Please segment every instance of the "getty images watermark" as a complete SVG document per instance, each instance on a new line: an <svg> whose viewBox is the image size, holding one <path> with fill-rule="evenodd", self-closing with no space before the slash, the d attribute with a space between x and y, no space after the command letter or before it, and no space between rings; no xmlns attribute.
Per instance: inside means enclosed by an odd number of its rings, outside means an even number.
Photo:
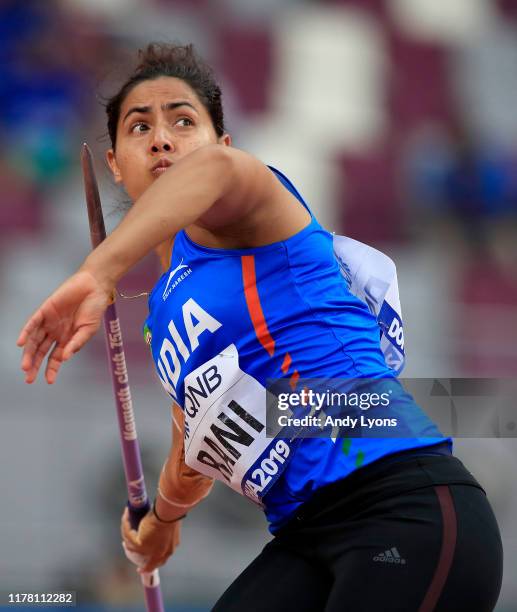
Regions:
<svg viewBox="0 0 517 612"><path fill-rule="evenodd" d="M392 390L380 393L370 392L340 392L327 389L323 392L319 392L306 386L298 392L281 392L278 396L277 400L278 411L285 411L276 418L280 427L292 426L297 427L349 427L354 428L358 425L369 428L379 426L396 427L397 419L393 417L366 416L365 412L372 408L385 407L390 405ZM309 414L294 416L299 412L298 407Z"/></svg>
<svg viewBox="0 0 517 612"><path fill-rule="evenodd" d="M451 436L472 438L517 437L517 379L404 379L389 378L385 379L299 379L294 386L290 379L272 379L267 382L267 417L266 424L268 437L351 437L394 438Z"/></svg>

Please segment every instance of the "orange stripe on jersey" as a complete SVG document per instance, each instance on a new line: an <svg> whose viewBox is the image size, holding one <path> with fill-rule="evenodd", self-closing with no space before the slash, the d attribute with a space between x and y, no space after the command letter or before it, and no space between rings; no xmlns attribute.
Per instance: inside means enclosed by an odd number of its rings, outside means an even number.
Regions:
<svg viewBox="0 0 517 612"><path fill-rule="evenodd" d="M309 391L309 389L306 385L303 390L305 392L305 396L303 397L302 398L302 405L305 406L309 405L309 402L307 398L307 395Z"/></svg>
<svg viewBox="0 0 517 612"><path fill-rule="evenodd" d="M267 352L272 357L275 351L275 343L268 329L262 309L256 284L255 263L254 255L241 256L242 273L245 297L249 313L257 338Z"/></svg>
<svg viewBox="0 0 517 612"><path fill-rule="evenodd" d="M293 391L296 389L297 384L300 377L298 371L299 370L295 370L293 374L291 375L290 380L290 385Z"/></svg>
<svg viewBox="0 0 517 612"><path fill-rule="evenodd" d="M284 374L286 374L289 369L291 365L292 361L291 357L287 351L282 364L281 369Z"/></svg>

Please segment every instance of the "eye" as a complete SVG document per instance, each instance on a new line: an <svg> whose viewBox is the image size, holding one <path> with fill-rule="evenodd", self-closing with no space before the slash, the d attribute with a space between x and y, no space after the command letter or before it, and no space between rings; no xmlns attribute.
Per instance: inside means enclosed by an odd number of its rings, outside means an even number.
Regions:
<svg viewBox="0 0 517 612"><path fill-rule="evenodd" d="M180 127L189 127L193 125L193 121L190 118L186 117L182 117L176 121L176 125L180 125Z"/></svg>
<svg viewBox="0 0 517 612"><path fill-rule="evenodd" d="M140 121L135 123L131 126L130 131L132 133L143 133L143 132L148 130L149 129L147 124L143 122Z"/></svg>

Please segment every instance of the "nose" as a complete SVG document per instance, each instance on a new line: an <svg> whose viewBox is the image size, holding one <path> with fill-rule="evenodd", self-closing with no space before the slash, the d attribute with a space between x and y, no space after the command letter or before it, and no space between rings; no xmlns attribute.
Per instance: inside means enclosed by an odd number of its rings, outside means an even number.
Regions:
<svg viewBox="0 0 517 612"><path fill-rule="evenodd" d="M161 151L165 151L169 152L173 150L173 149L172 145L168 142L156 142L151 146L151 150L153 153L157 153Z"/></svg>
<svg viewBox="0 0 517 612"><path fill-rule="evenodd" d="M171 138L166 129L162 128L154 130L153 136L151 142L151 151L153 154L163 152L170 152L174 150L174 146Z"/></svg>

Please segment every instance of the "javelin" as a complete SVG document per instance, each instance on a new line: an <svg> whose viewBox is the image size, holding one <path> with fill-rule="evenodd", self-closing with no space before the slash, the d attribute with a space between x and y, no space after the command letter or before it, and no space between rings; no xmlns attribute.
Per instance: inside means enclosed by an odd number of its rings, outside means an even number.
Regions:
<svg viewBox="0 0 517 612"><path fill-rule="evenodd" d="M120 325L113 297L104 315L104 322L106 345L114 392L128 495L129 522L133 529L137 529L140 522L150 509L150 503L146 491L130 391ZM82 149L81 158L91 238L92 248L96 248L105 238L106 234L98 187L94 171L91 149L84 143ZM141 575L142 583L144 587L147 612L164 612L158 569Z"/></svg>

